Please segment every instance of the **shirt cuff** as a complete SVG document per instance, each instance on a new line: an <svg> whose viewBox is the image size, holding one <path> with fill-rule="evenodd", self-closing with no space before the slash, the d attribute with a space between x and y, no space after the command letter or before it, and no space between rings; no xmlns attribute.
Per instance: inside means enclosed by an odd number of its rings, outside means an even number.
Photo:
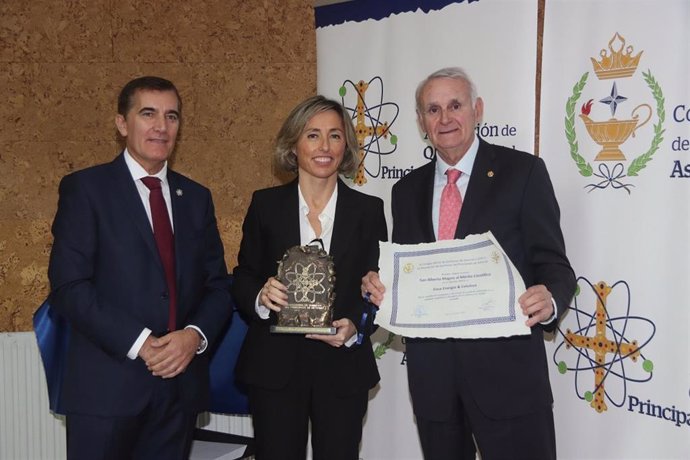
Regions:
<svg viewBox="0 0 690 460"><path fill-rule="evenodd" d="M138 354L142 347L145 341L152 332L149 328L144 328L128 352L127 357L132 360L135 360L138 356Z"/></svg>
<svg viewBox="0 0 690 460"><path fill-rule="evenodd" d="M355 329L355 334L346 342L344 344L345 347L349 348L353 346L357 341L358 335L357 331Z"/></svg>
<svg viewBox="0 0 690 460"><path fill-rule="evenodd" d="M187 329L193 329L200 335L201 339L201 341L197 349L196 353L197 355L201 354L207 349L208 343L207 339L203 332L202 332L200 328L194 325L189 325L184 328Z"/></svg>
<svg viewBox="0 0 690 460"><path fill-rule="evenodd" d="M256 298L255 303L255 311L260 318L265 320L269 318L270 314L270 309L263 305L259 302L261 292L260 291Z"/></svg>
<svg viewBox="0 0 690 460"><path fill-rule="evenodd" d="M554 311L553 315L548 319L545 321L539 323L542 325L547 325L551 323L556 319L557 319L557 305L554 298L552 296L551 300L553 305Z"/></svg>

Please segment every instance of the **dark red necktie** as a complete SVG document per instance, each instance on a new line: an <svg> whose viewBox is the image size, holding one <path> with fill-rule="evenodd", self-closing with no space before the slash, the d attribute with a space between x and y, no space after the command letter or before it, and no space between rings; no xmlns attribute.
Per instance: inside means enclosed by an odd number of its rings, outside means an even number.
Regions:
<svg viewBox="0 0 690 460"><path fill-rule="evenodd" d="M162 193L161 182L157 177L142 177L142 181L150 191L149 198L153 227L154 236L165 273L169 294L169 307L168 330L172 331L176 329L176 306L177 302L176 289L175 263L174 246L174 238L166 204Z"/></svg>

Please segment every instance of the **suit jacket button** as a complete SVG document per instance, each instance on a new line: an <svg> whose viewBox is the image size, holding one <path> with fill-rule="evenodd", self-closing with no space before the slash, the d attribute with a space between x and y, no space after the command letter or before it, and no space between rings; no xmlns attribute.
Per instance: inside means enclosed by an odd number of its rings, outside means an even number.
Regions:
<svg viewBox="0 0 690 460"><path fill-rule="evenodd" d="M163 299L167 299L168 297L168 293L166 292L162 292L161 294L161 298Z"/></svg>

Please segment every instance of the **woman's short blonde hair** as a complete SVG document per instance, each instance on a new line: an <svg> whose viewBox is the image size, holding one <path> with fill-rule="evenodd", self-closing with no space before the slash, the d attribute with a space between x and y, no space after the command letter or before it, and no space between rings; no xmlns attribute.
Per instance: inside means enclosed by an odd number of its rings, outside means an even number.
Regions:
<svg viewBox="0 0 690 460"><path fill-rule="evenodd" d="M277 136L274 157L277 166L282 170L296 173L298 169L297 157L295 149L301 135L310 119L320 113L331 110L337 113L343 122L346 145L343 159L338 169L339 173L351 178L358 168L358 152L359 148L351 118L346 110L339 102L317 95L303 101L294 107L284 122Z"/></svg>

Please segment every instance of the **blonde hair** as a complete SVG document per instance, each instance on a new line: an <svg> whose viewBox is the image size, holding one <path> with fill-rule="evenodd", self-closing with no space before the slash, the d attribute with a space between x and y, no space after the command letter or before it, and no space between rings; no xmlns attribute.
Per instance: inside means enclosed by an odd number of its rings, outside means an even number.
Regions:
<svg viewBox="0 0 690 460"><path fill-rule="evenodd" d="M282 170L296 173L298 169L297 157L295 152L295 148L307 124L311 118L320 113L331 110L337 113L343 122L346 145L343 160L339 166L338 172L346 176L353 176L358 166L358 159L357 155L359 148L351 118L347 111L339 102L317 95L303 101L294 107L284 122L277 136L274 157L276 165Z"/></svg>

